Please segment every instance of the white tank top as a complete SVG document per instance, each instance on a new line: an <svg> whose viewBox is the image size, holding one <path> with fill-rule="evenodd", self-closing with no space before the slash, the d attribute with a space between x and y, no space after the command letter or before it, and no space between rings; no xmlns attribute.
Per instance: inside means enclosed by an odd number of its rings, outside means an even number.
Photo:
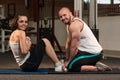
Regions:
<svg viewBox="0 0 120 80"><path fill-rule="evenodd" d="M90 53L94 53L92 54L96 53L100 53L102 51L102 47L100 45L92 32L88 26L85 22L78 18L74 18L73 20L80 20L83 24L83 28L81 32L80 39L80 43L78 49L81 51L85 51ZM69 33L68 32L68 34L69 34Z"/></svg>
<svg viewBox="0 0 120 80"><path fill-rule="evenodd" d="M30 52L29 52L26 54L22 54L20 50L20 46L18 42L15 42L9 41L10 47L14 56L14 57L16 60L16 61L20 67L29 57L30 55Z"/></svg>

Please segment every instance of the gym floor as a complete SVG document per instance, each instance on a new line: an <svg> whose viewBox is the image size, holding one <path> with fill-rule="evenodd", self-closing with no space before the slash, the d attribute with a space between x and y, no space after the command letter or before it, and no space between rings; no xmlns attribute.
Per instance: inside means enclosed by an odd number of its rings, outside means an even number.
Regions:
<svg viewBox="0 0 120 80"><path fill-rule="evenodd" d="M33 75L27 74L29 75L25 74L26 75L21 74L23 75L17 74L18 75L14 74L9 75L7 74L0 74L0 80L31 80L29 79L34 80L120 80L120 74L45 74ZM6 52L4 53L0 53L0 68L19 68L15 61L11 52ZM120 58L109 57L105 56L104 60L101 61L108 65L112 67L113 68L119 68L120 70ZM50 58L45 55L42 62L40 66L40 68L53 68L54 66L53 62L50 59ZM61 54L59 53L56 55L61 56Z"/></svg>

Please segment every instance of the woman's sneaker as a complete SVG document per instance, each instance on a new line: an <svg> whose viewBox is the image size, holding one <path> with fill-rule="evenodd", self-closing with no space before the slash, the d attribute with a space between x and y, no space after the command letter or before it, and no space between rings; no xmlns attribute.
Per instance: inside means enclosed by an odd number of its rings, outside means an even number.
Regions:
<svg viewBox="0 0 120 80"><path fill-rule="evenodd" d="M97 62L96 65L96 66L98 69L98 71L111 71L113 69L111 68L105 64L101 62Z"/></svg>
<svg viewBox="0 0 120 80"><path fill-rule="evenodd" d="M62 72L62 64L63 63L59 62L55 64L55 71L58 72Z"/></svg>

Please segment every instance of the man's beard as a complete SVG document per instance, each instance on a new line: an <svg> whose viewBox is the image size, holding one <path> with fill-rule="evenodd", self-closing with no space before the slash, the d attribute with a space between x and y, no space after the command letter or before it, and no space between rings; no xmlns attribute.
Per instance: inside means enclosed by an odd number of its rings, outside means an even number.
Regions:
<svg viewBox="0 0 120 80"><path fill-rule="evenodd" d="M69 25L70 23L71 22L67 22L66 24L65 22L65 25Z"/></svg>
<svg viewBox="0 0 120 80"><path fill-rule="evenodd" d="M69 25L70 23L70 21L68 19L65 23L64 21L64 24Z"/></svg>

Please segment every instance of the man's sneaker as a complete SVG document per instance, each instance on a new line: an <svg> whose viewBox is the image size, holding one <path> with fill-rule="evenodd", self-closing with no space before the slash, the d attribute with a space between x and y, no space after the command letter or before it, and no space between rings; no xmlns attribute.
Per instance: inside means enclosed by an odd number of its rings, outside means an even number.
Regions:
<svg viewBox="0 0 120 80"><path fill-rule="evenodd" d="M101 62L97 62L96 65L96 66L98 69L98 71L111 71L113 69L111 68L105 64Z"/></svg>
<svg viewBox="0 0 120 80"><path fill-rule="evenodd" d="M62 63L58 62L60 63L56 63L55 66L55 71L58 72L62 72Z"/></svg>

